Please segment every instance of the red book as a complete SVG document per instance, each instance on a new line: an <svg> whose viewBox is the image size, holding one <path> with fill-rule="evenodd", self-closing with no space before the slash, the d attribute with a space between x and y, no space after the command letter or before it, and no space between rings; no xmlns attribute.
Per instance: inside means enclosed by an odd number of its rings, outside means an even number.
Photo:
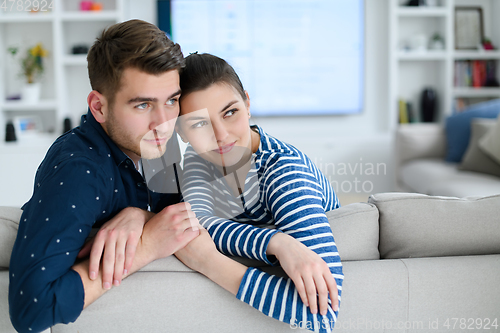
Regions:
<svg viewBox="0 0 500 333"><path fill-rule="evenodd" d="M481 82L480 71L480 65L478 60L474 60L473 62L472 60L472 79L473 87L477 88L482 86Z"/></svg>
<svg viewBox="0 0 500 333"><path fill-rule="evenodd" d="M479 72L481 87L484 87L487 79L486 60L485 62L484 60L479 62Z"/></svg>

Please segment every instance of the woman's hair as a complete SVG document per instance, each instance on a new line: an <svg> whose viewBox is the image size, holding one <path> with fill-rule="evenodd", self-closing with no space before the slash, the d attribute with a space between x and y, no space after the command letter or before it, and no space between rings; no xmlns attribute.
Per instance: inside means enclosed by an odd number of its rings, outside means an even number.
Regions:
<svg viewBox="0 0 500 333"><path fill-rule="evenodd" d="M247 99L243 86L238 76L232 67L224 60L216 56L205 53L202 54L194 53L185 58L186 67L183 70L180 76L180 85L182 93L181 97L186 96L190 93L206 89L207 88L216 83L223 83L232 86L240 94L245 102Z"/></svg>
<svg viewBox="0 0 500 333"><path fill-rule="evenodd" d="M89 77L92 89L106 96L113 105L115 94L120 88L122 72L127 68L135 68L146 73L156 75L172 70L180 71L184 66L184 58L179 45L172 42L165 33L151 23L139 20L131 20L111 26L102 32L91 48L87 56Z"/></svg>

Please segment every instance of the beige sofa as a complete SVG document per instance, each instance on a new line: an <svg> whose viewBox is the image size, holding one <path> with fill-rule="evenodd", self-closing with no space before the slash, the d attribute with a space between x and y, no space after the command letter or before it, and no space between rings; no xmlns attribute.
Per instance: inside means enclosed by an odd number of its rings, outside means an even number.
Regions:
<svg viewBox="0 0 500 333"><path fill-rule="evenodd" d="M462 170L458 163L445 162L446 140L445 130L442 125L435 123L419 123L413 124L400 125L396 132L396 159L395 163L396 169L396 186L398 191L457 197L478 196L484 196L500 194L500 177L480 172ZM489 120L493 125L497 120Z"/></svg>
<svg viewBox="0 0 500 333"><path fill-rule="evenodd" d="M388 193L371 196L368 203L350 204L327 214L343 261L345 277L339 316L335 330L361 332L440 332L477 331L480 326L494 331L500 324L500 225L500 196L461 199L401 193ZM48 330L52 332L286 332L301 330L265 316L238 300L203 276L190 270L174 257L169 257L153 263L124 280L121 286L114 288L86 309L74 324L57 325ZM7 299L8 287L8 263L20 213L19 209L0 207L0 272L0 332L14 332L9 320ZM280 267L266 269L279 273Z"/></svg>

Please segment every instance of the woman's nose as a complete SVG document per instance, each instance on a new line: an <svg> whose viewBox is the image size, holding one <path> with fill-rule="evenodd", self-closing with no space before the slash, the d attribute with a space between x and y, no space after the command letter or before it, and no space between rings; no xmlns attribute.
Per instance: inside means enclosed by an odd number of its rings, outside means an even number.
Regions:
<svg viewBox="0 0 500 333"><path fill-rule="evenodd" d="M214 132L215 138L217 142L222 142L226 139L228 135L228 131L226 130L225 125L212 123L212 127Z"/></svg>

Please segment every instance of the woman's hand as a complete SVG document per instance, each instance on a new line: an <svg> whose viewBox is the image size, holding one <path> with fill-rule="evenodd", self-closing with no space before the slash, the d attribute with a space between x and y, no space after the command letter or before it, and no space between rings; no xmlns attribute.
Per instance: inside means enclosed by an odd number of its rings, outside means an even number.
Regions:
<svg viewBox="0 0 500 333"><path fill-rule="evenodd" d="M292 237L283 233L277 233L271 239L268 245L267 254L271 255L275 255L280 262L282 268L292 280L304 304L310 307L311 313L316 314L319 305L320 314L326 315L328 308L328 292L332 303L332 310L338 311L338 291L336 282L329 269L326 263L320 256Z"/></svg>
<svg viewBox="0 0 500 333"><path fill-rule="evenodd" d="M143 231L144 224L155 214L133 207L129 207L124 209L114 217L102 226L95 237L84 245L77 256L80 258L85 257L90 254L89 276L92 281L98 276L100 263L102 256L103 274L102 278L104 289L110 289L112 284L118 286L121 282L123 275L126 275L131 269L137 246Z"/></svg>

